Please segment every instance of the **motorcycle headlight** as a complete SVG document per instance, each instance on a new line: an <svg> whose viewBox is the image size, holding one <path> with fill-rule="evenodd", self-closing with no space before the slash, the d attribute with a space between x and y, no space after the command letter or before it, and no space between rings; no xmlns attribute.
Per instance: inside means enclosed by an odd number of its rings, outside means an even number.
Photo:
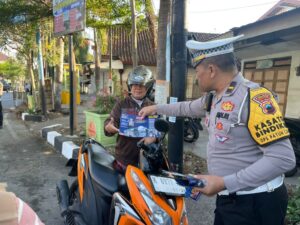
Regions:
<svg viewBox="0 0 300 225"><path fill-rule="evenodd" d="M151 196L150 192L148 190L141 180L139 178L137 174L133 171L131 171L131 176L135 182L143 198L151 212L152 213L148 215L153 225L173 225L172 220L170 216L158 205L156 204Z"/></svg>

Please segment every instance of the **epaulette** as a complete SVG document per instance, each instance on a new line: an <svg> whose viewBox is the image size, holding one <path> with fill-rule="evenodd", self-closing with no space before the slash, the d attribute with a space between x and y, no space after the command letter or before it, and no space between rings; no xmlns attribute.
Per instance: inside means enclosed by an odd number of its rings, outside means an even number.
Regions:
<svg viewBox="0 0 300 225"><path fill-rule="evenodd" d="M232 82L231 82L225 93L227 94L231 94L234 90L237 84L238 83L234 81Z"/></svg>

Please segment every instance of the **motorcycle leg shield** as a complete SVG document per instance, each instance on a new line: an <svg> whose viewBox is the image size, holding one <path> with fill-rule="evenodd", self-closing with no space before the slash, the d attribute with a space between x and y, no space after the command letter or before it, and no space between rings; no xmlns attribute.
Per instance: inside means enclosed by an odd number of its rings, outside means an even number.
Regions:
<svg viewBox="0 0 300 225"><path fill-rule="evenodd" d="M83 198L81 202L79 196L78 181L73 188L69 188L72 189L72 193L70 193L72 205L69 208L69 209L75 217L76 225L86 224L91 225L100 225L98 224L104 225L108 224L109 215L108 215L110 207L111 199L111 194L109 198L106 194L103 193L103 192L97 184L93 181L89 173L87 177L84 182L84 189ZM77 223L80 220L85 223Z"/></svg>

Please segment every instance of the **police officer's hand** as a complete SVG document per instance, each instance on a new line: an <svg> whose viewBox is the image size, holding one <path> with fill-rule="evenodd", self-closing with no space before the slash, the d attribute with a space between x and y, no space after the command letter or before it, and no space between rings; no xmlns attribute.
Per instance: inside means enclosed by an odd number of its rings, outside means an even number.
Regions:
<svg viewBox="0 0 300 225"><path fill-rule="evenodd" d="M223 178L218 176L208 175L195 175L195 178L200 179L202 179L206 181L205 187L203 188L194 188L193 191L199 191L204 194L208 196L210 196L214 195L223 190L224 190L225 186Z"/></svg>
<svg viewBox="0 0 300 225"><path fill-rule="evenodd" d="M149 115L153 115L156 114L157 111L156 106L157 105L150 105L152 106L148 106L143 108L139 111L139 116L143 118L142 119L147 116Z"/></svg>
<svg viewBox="0 0 300 225"><path fill-rule="evenodd" d="M119 132L119 130L114 124L114 120L111 116L110 122L105 126L105 130L109 133L114 134Z"/></svg>

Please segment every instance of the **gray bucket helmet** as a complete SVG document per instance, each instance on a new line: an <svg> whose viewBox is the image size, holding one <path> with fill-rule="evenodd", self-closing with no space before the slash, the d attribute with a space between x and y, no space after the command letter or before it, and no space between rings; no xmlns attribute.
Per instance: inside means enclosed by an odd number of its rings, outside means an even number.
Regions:
<svg viewBox="0 0 300 225"><path fill-rule="evenodd" d="M142 85L146 87L147 91L145 98L147 96L152 92L154 83L155 81L153 77L153 75L150 69L143 65L141 65L136 67L135 67L131 73L129 73L127 81L127 84L129 92L131 91L131 85L137 84L138 85Z"/></svg>

